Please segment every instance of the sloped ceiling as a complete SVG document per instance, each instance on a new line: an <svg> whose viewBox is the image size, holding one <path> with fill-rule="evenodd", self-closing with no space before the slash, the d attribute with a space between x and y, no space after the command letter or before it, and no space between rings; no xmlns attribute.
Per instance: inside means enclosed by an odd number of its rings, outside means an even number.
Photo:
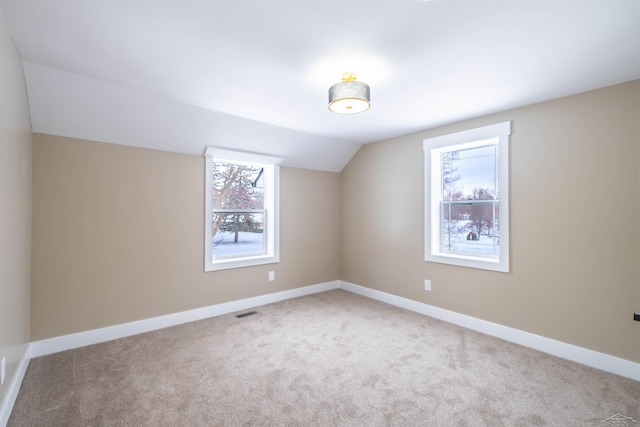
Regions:
<svg viewBox="0 0 640 427"><path fill-rule="evenodd" d="M385 1L297 0L293 1L247 0L219 1L0 0L0 8L23 60L34 131L192 154L202 154L208 144L287 157L284 165L339 172L363 144L465 119L640 78L640 0L528 1L393 0ZM327 90L346 71L356 71L360 80L371 86L372 106L369 111L353 116L336 115L327 110Z"/></svg>

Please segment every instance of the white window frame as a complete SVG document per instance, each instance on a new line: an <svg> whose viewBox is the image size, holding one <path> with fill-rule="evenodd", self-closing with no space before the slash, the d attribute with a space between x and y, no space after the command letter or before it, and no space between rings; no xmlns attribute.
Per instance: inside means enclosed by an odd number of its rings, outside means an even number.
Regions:
<svg viewBox="0 0 640 427"><path fill-rule="evenodd" d="M279 167L285 158L255 153L245 152L213 147L207 147L204 154L205 160L205 247L204 254L205 272L275 263L279 262L279 180L280 172ZM223 162L245 164L263 167L265 211L265 221L264 225L266 240L266 249L265 254L241 256L229 258L214 259L212 246L213 220L213 180L212 171L214 162Z"/></svg>
<svg viewBox="0 0 640 427"><path fill-rule="evenodd" d="M425 177L425 205L424 209L425 221L424 251L425 261L482 269L508 273L510 271L509 250L509 138L511 131L511 121L486 126L427 139L423 141ZM442 195L442 167L440 157L440 152L473 147L476 142L497 137L498 153L498 192L500 200L499 217L500 236L499 253L497 257L488 257L451 253L441 251L441 226L442 222L440 206Z"/></svg>

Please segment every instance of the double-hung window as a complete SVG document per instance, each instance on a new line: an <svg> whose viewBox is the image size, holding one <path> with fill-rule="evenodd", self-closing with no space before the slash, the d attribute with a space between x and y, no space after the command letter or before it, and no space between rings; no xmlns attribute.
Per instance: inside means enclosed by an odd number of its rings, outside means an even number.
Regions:
<svg viewBox="0 0 640 427"><path fill-rule="evenodd" d="M209 271L279 262L279 219L278 215L279 197L279 165L285 159L264 155L209 147L205 152L206 175L205 216L205 271Z"/></svg>
<svg viewBox="0 0 640 427"><path fill-rule="evenodd" d="M508 149L510 130L510 121L424 140L423 145L425 157L425 260L429 261L505 272L509 272L509 158Z"/></svg>

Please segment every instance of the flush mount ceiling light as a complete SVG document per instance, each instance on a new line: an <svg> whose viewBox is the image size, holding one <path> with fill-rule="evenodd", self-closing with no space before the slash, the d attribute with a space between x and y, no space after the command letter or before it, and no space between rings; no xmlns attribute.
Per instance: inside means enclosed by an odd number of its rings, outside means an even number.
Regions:
<svg viewBox="0 0 640 427"><path fill-rule="evenodd" d="M364 83L356 81L357 77L355 72L345 72L342 76L342 81L335 84L329 89L329 101L328 108L333 112L340 114L353 114L365 111L370 108L370 89L368 85Z"/></svg>

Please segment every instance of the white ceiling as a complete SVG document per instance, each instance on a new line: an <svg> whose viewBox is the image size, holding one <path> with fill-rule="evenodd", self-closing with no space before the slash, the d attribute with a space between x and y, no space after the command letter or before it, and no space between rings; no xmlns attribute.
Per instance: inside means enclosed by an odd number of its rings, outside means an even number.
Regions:
<svg viewBox="0 0 640 427"><path fill-rule="evenodd" d="M296 0L287 1L255 0L163 1L157 0L0 0L0 9L23 60L34 131L192 154L202 154L207 144L287 156L286 165L339 172L363 143L368 143L448 123L640 78L640 0L592 0L529 1L391 0L384 1ZM355 71L371 88L371 110L354 116L339 116L327 110L327 90L346 71Z"/></svg>

